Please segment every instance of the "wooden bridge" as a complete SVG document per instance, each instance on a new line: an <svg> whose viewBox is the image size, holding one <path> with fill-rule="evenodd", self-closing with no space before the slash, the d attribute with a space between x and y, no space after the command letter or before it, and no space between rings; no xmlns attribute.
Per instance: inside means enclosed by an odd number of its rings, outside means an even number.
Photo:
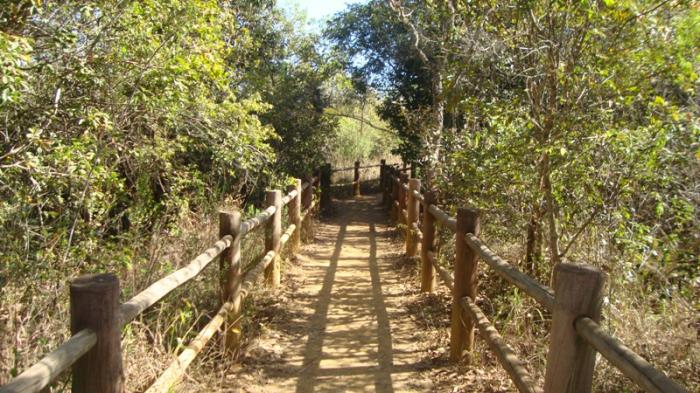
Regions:
<svg viewBox="0 0 700 393"><path fill-rule="evenodd" d="M382 163L363 167L359 165L334 171L326 164L315 176L299 179L283 193L277 189L266 192L267 208L257 216L245 220L238 211L220 212L220 239L188 264L156 282L126 302L119 304L119 281L115 275L104 274L79 277L70 284L72 337L3 387L0 393L41 392L71 367L73 393L122 393L124 389L121 344L121 329L154 304L199 274L217 258L220 264L221 308L146 392L170 392L202 349L216 336L220 337L225 352L236 353L241 341L242 302L260 279L270 288L280 287L280 256L284 253L301 255L305 287L303 292L309 300L299 306L305 319L300 333L306 340L291 339L289 361L278 371L274 385L265 386L264 391L378 391L428 391L430 386L422 386L411 376L422 366L410 352L412 326L392 316L398 305L387 288L395 284L396 277L383 262L382 255L395 245L388 238L387 212L403 233L406 256L420 264L420 283L414 283L424 292L434 291L439 282L451 289L450 361L461 362L474 349L475 331L485 341L520 392L591 392L597 352L646 392L682 392L686 390L598 326L605 276L599 269L584 265L562 264L555 268L555 290L540 284L491 251L479 237L479 211L460 207L454 217L440 207L431 192L422 192L420 179L409 178L408 169ZM539 303L551 316L546 372L542 386L515 355L476 303L478 289L476 279L480 262ZM265 257L248 267L241 264L241 241L248 233L265 228ZM455 250L449 269L438 264L436 230L440 225L454 233ZM333 201L332 172L354 171L350 186L354 198ZM379 195L362 197L360 174L362 168L379 168ZM333 211L315 229L312 218L320 208L321 212ZM302 234L317 231L316 243L302 245ZM288 227L282 231L283 213L287 216Z"/></svg>

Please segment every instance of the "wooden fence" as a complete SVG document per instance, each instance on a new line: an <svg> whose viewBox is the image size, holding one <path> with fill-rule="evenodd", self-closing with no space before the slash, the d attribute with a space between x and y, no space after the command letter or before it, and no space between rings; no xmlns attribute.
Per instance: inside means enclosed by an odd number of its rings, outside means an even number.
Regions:
<svg viewBox="0 0 700 393"><path fill-rule="evenodd" d="M314 191L318 186L319 178L309 176L304 183L298 178L283 197L280 190L267 191L266 200L268 207L258 215L243 222L239 211L219 212L219 240L184 267L157 281L123 304L119 304L119 279L113 274L102 274L83 276L70 283L71 337L42 359L0 388L0 393L28 393L41 392L62 373L72 366L72 393L121 393L125 390L121 348L121 328L177 288L192 280L219 256L221 299L221 306L217 313L151 386L146 393L168 392L183 375L186 369L219 329L223 326L224 349L232 353L238 349L241 337L241 304L264 271L266 286L274 288L280 284L279 254L287 242L292 252L299 248L302 226L309 230L311 224L309 218L315 208ZM241 241L249 232L265 227L265 256L244 272L241 261ZM282 209L287 205L288 227L282 232Z"/></svg>
<svg viewBox="0 0 700 393"><path fill-rule="evenodd" d="M599 325L605 275L597 268L585 265L563 263L555 267L555 286L554 291L526 275L491 251L479 238L480 214L476 209L458 208L456 218L437 207L434 193L421 191L421 180L408 176L406 167L400 168L382 162L380 182L383 202L394 220L404 228L406 253L407 257L416 257L420 244L421 289L424 293L435 290L437 274L452 292L452 307L450 337L450 360L459 361L474 347L474 329L479 332L508 374L519 391L555 393L564 392L591 393L596 351L646 392L680 393L686 390L616 339L603 331ZM527 294L552 313L544 386L540 387L475 302L477 297L477 275L479 258L501 277ZM435 241L436 225L441 225L454 233L455 249L452 273L438 265Z"/></svg>

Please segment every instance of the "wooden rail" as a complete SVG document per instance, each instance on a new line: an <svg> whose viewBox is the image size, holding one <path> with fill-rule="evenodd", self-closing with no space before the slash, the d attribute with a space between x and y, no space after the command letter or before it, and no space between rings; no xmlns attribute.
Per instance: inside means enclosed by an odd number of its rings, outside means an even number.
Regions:
<svg viewBox="0 0 700 393"><path fill-rule="evenodd" d="M600 315L605 275L598 269L585 265L561 264L556 267L557 287L553 290L541 284L495 254L478 237L479 212L473 210L457 209L457 217L451 216L438 206L433 193L420 191L419 180L406 177L407 168L400 169L382 162L380 183L384 206L390 211L392 219L408 228L405 233L406 253L409 258L416 254L414 247L420 244L421 274L421 291L426 292L434 291L436 273L453 295L450 359L459 361L473 349L473 329L477 329L517 387L520 392L568 392L587 393L591 391L596 351L646 392L682 393L686 390L616 339L604 332L598 324ZM476 282L477 258L483 261L498 275L527 294L552 313L549 348L543 389L537 385L525 366L515 355L476 303L477 293ZM440 265L434 248L436 225L441 225L455 234L454 274ZM421 215L414 214L416 202L422 205Z"/></svg>
<svg viewBox="0 0 700 393"><path fill-rule="evenodd" d="M304 184L297 178L284 197L278 190L268 191L267 200L269 206L258 215L240 223L239 211L220 213L220 239L182 268L158 280L123 304L118 305L119 281L113 273L80 277L71 283L71 337L35 364L0 388L0 393L32 393L41 391L72 366L72 393L122 393L124 389L120 329L176 289L192 280L220 256L222 305L216 314L146 392L168 392L180 379L189 365L211 339L224 326L225 349L235 351L240 341L240 304L251 291L261 274L266 271L266 284L272 288L279 284L279 268L276 264L283 246L289 242L291 250L297 250L301 239L300 232L312 230L309 217L315 209L314 190L318 188L320 178L309 176ZM241 276L240 240L263 224L266 228L267 254ZM281 214L284 206L288 207L290 225L281 233Z"/></svg>

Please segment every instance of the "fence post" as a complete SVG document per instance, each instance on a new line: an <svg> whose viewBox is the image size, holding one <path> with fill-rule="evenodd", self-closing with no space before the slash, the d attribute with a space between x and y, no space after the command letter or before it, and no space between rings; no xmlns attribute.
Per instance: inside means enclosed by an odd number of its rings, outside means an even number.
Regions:
<svg viewBox="0 0 700 393"><path fill-rule="evenodd" d="M415 178L416 176L416 166L415 162L411 162L410 167L410 176L411 178Z"/></svg>
<svg viewBox="0 0 700 393"><path fill-rule="evenodd" d="M70 293L71 334L75 334L86 328L93 330L97 336L97 341L94 347L83 356L73 365L72 378L72 392L79 393L122 393L124 389L124 378L121 349L119 301L120 290L118 278L113 274L96 274L79 277L70 283Z"/></svg>
<svg viewBox="0 0 700 393"><path fill-rule="evenodd" d="M424 195L423 217L422 228L422 233L423 237L421 247L421 292L432 292L436 285L435 269L427 253L434 251L434 240L436 231L435 224L435 219L429 211L429 206L436 203L435 195L433 191L427 191Z"/></svg>
<svg viewBox="0 0 700 393"><path fill-rule="evenodd" d="M544 392L549 393L589 393L592 389L592 380L595 363L595 352L575 331L575 321L578 317L586 316L596 321L600 320L605 275L598 269L587 265L560 264L555 267L555 303L553 312L545 377Z"/></svg>
<svg viewBox="0 0 700 393"><path fill-rule="evenodd" d="M241 278L242 273L240 259L240 250L241 238L240 234L241 214L237 209L230 212L222 211L219 212L219 238L229 235L233 237L231 245L221 253L220 259L221 289L221 304L234 300L233 308L227 319L225 326L225 330L224 347L227 352L232 353L237 350L240 342L240 331L241 326L238 321L240 313L240 300L238 294L240 292Z"/></svg>
<svg viewBox="0 0 700 393"><path fill-rule="evenodd" d="M414 229L413 224L418 222L420 206L420 201L415 197L413 192L416 191L420 193L421 183L420 179L415 179L411 178L409 184L407 214L408 218L406 237L406 255L409 257L414 257L417 253L417 234Z"/></svg>
<svg viewBox="0 0 700 393"><path fill-rule="evenodd" d="M292 253L296 253L299 249L301 236L300 235L302 229L301 226L301 200L302 198L301 179L294 179L294 184L288 186L286 191L291 192L296 190L297 194L288 204L288 220L289 224L294 224L296 227L289 240L290 245L289 248Z"/></svg>
<svg viewBox="0 0 700 393"><path fill-rule="evenodd" d="M465 351L471 351L474 343L474 323L469 316L462 312L461 299L466 296L476 301L477 255L466 243L465 234L470 233L478 236L480 228L479 212L473 209L460 208L457 212L457 218L455 240L454 280L452 306L450 346L450 360L456 362L461 360Z"/></svg>
<svg viewBox="0 0 700 393"><path fill-rule="evenodd" d="M355 161L354 166L354 179L353 184L354 192L354 196L359 196L361 195L360 186L360 161Z"/></svg>
<svg viewBox="0 0 700 393"><path fill-rule="evenodd" d="M386 172L385 174L386 160L381 158L380 163L380 181L379 183L380 187L380 191L382 192L382 201L381 199L382 204L385 204L386 199L387 195L386 188Z"/></svg>
<svg viewBox="0 0 700 393"><path fill-rule="evenodd" d="M321 194L320 199L320 206L321 210L325 212L329 208L331 199L331 165L332 164L328 163L321 166L320 179Z"/></svg>
<svg viewBox="0 0 700 393"><path fill-rule="evenodd" d="M266 225L265 242L265 252L275 251L275 256L265 270L265 281L268 287L273 288L277 288L280 284L280 271L279 260L281 229L282 194L280 190L268 190L266 194L266 201L268 206L275 206L276 210L274 214L268 221Z"/></svg>
<svg viewBox="0 0 700 393"><path fill-rule="evenodd" d="M314 177L311 175L307 175L304 180L309 184L307 188L302 191L302 199L301 201L305 217L304 221L302 223L303 230L302 235L304 241L306 242L313 238L313 232L311 212L309 210L313 201L314 185Z"/></svg>
<svg viewBox="0 0 700 393"><path fill-rule="evenodd" d="M407 224L405 217L403 213L406 208L406 191L403 186L407 181L407 175L403 172L399 174L399 180L398 196L399 205L398 212L398 217L399 223Z"/></svg>

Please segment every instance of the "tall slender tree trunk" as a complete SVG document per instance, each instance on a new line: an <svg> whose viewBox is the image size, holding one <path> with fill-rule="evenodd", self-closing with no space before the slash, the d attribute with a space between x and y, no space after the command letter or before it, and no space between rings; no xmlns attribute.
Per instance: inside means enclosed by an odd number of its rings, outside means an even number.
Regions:
<svg viewBox="0 0 700 393"><path fill-rule="evenodd" d="M444 120L444 107L445 107L443 90L442 73L437 70L433 70L431 83L432 97L430 130L426 135L426 145L428 162L424 164L426 187L432 188L436 178L441 174L440 162L442 151Z"/></svg>

